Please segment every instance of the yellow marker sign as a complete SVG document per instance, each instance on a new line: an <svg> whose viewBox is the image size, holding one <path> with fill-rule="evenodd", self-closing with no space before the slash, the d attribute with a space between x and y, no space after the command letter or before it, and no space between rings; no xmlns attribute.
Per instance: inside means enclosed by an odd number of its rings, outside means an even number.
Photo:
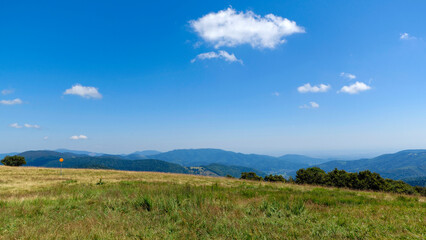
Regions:
<svg viewBox="0 0 426 240"><path fill-rule="evenodd" d="M63 157L62 159L61 157L59 161L62 163L64 161Z"/></svg>

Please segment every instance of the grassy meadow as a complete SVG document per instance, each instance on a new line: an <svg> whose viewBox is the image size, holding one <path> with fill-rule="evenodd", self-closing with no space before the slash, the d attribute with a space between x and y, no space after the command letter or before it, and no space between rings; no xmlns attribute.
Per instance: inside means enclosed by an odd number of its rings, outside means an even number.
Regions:
<svg viewBox="0 0 426 240"><path fill-rule="evenodd" d="M246 181L235 179L207 177L188 175L145 172L132 172L105 170L64 169L62 178L57 169L0 166L0 239L426 239L426 201L425 197L372 192L364 192L341 189L289 184Z"/></svg>

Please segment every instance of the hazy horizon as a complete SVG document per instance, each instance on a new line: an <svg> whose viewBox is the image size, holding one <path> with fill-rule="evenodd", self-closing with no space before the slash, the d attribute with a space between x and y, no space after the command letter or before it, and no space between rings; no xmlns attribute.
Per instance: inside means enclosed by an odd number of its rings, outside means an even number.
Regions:
<svg viewBox="0 0 426 240"><path fill-rule="evenodd" d="M241 151L229 149L206 147L202 148L178 148L161 150L155 149L139 149L134 151L126 152L119 152L97 151L93 151L89 149L73 149L65 148L43 149L30 149L15 151L4 152L0 152L0 154L16 153L20 153L28 151L65 151L63 150L72 151L80 151L85 152L102 154L121 155L126 155L142 151L152 151L167 152L175 150L203 149L217 149L239 153L248 154L268 155L270 156L279 157L285 155L302 155L310 157L327 159L334 160L356 160L364 158L371 158L386 154L396 153L397 152L407 150L418 150L412 148L384 151L361 151L357 152L345 151L316 151L294 152L263 152Z"/></svg>

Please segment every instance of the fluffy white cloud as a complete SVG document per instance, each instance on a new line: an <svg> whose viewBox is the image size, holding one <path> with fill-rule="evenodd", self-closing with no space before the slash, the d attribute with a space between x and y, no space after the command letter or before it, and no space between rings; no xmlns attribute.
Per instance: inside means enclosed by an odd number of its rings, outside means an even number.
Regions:
<svg viewBox="0 0 426 240"><path fill-rule="evenodd" d="M409 35L411 34L405 33L401 33L400 35L400 39L403 40L412 40L416 39L416 37Z"/></svg>
<svg viewBox="0 0 426 240"><path fill-rule="evenodd" d="M77 85L73 85L72 88L68 89L63 93L66 95L76 95L80 96L84 98L90 98L101 99L102 97L103 96L99 93L98 88L92 87L83 86L80 84L75 84Z"/></svg>
<svg viewBox="0 0 426 240"><path fill-rule="evenodd" d="M358 82L358 81L353 84L348 86L343 86L339 92L342 92L350 94L356 94L363 91L369 90L372 88L366 84L362 82Z"/></svg>
<svg viewBox="0 0 426 240"><path fill-rule="evenodd" d="M280 96L280 93L278 92L273 92L272 95L278 97Z"/></svg>
<svg viewBox="0 0 426 240"><path fill-rule="evenodd" d="M193 63L197 60L213 59L217 58L222 59L228 62L238 62L242 64L243 64L243 61L239 59L238 60L234 54L229 54L228 52L221 50L217 52L212 52L202 53L198 55L193 59L190 61Z"/></svg>
<svg viewBox="0 0 426 240"><path fill-rule="evenodd" d="M28 123L24 124L24 127L29 128L31 128L40 129L40 127L41 126L37 125L26 124Z"/></svg>
<svg viewBox="0 0 426 240"><path fill-rule="evenodd" d="M73 135L75 136L71 136L70 139L73 140L83 140L88 139L88 137L84 135Z"/></svg>
<svg viewBox="0 0 426 240"><path fill-rule="evenodd" d="M313 108L318 108L320 107L318 103L312 101L310 102L308 103L310 104L305 104L298 107L300 108L306 109Z"/></svg>
<svg viewBox="0 0 426 240"><path fill-rule="evenodd" d="M43 140L48 140L48 138L50 137L47 136L43 137Z"/></svg>
<svg viewBox="0 0 426 240"><path fill-rule="evenodd" d="M17 123L13 123L9 125L10 127L19 129L23 127L24 126L22 126Z"/></svg>
<svg viewBox="0 0 426 240"><path fill-rule="evenodd" d="M301 86L296 89L301 93L305 93L310 92L314 93L321 92L326 92L330 89L330 85L327 85L323 84L311 86L310 83L308 83Z"/></svg>
<svg viewBox="0 0 426 240"><path fill-rule="evenodd" d="M12 93L15 91L12 89L5 89L1 91L2 96L3 95L7 95Z"/></svg>
<svg viewBox="0 0 426 240"><path fill-rule="evenodd" d="M0 100L0 104L3 105L14 105L21 104L23 103L21 99L17 98L18 99L8 100Z"/></svg>
<svg viewBox="0 0 426 240"><path fill-rule="evenodd" d="M343 72L339 74L341 75L340 76L344 78L346 78L352 80L356 78L357 77L353 74Z"/></svg>
<svg viewBox="0 0 426 240"><path fill-rule="evenodd" d="M224 46L231 47L244 44L249 44L254 48L273 48L280 44L285 42L284 37L297 33L303 33L305 32L304 28L297 25L296 22L291 20L270 14L263 16L257 15L251 11L243 12L238 12L231 8L228 9L210 13L196 20L190 21L190 24L194 31L205 41L212 44L217 48Z"/></svg>

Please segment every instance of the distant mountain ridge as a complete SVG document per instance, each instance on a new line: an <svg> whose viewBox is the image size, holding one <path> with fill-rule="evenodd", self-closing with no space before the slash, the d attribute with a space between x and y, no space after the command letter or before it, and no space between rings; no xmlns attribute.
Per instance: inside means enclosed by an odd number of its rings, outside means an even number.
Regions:
<svg viewBox="0 0 426 240"><path fill-rule="evenodd" d="M179 164L186 166L195 166L206 165L216 163L216 164L233 165L252 168L267 172L284 172L306 167L310 166L309 164L292 161L288 158L282 159L275 157L264 155L239 153L217 149L179 149L155 155L149 157Z"/></svg>
<svg viewBox="0 0 426 240"><path fill-rule="evenodd" d="M138 160L150 160L153 165L159 165L163 164L164 171L176 171L182 173L189 173L200 172L213 175L231 175L236 176L239 172L252 170L268 174L281 174L286 177L290 176L294 176L298 169L314 166L319 167L327 172L335 168L345 170L349 172L356 172L367 170L378 173L385 178L402 179L418 184L423 184L426 176L426 150L406 150L390 154L384 154L373 158L369 158L347 161L341 161L337 160L329 161L325 159L314 158L301 155L289 154L277 157L255 154L247 154L239 153L217 149L182 149L161 153L152 150L136 152L128 155L108 155L96 152L97 156L90 156L86 154L91 152L66 150L60 153L53 151L28 151L18 155L26 157L29 166L57 166L57 160L61 157L72 163L72 167L89 167L110 168L126 170L149 169L146 164L150 161L141 162ZM165 166L163 162L176 165ZM138 164L145 165L145 167L137 167ZM152 160L158 160L162 163L152 161ZM162 167L156 169L161 172ZM189 167L193 167L192 171Z"/></svg>
<svg viewBox="0 0 426 240"><path fill-rule="evenodd" d="M339 169L343 169L350 172L357 172L367 170L378 173L382 176L386 178L398 179L418 177L426 177L426 150L405 150L391 154L385 154L374 158L349 161L332 161L317 165L325 171L330 171L335 168Z"/></svg>
<svg viewBox="0 0 426 240"><path fill-rule="evenodd" d="M234 177L239 177L243 171L251 171L255 172L259 175L263 176L266 174L256 169L237 166L230 166L218 164L212 164L204 166L192 167L186 167L175 163L154 159L139 159L127 160L127 155L123 156L117 155L110 155L92 156L81 154L83 151L63 152L42 150L40 151L29 151L18 154L19 155L25 157L27 164L24 166L47 167L52 167L57 168L61 166L59 159L63 157L64 161L61 165L65 168L81 168L104 169L109 169L135 171L149 171L174 173L195 174L211 176L223 176L230 175Z"/></svg>
<svg viewBox="0 0 426 240"><path fill-rule="evenodd" d="M27 151L18 155L25 157L27 163L26 166L49 167L60 167L59 158L64 158L63 167L66 168L85 168L106 169L110 169L134 171L152 171L161 172L184 173L190 173L185 167L176 164L154 159L136 160L127 160L117 156L92 156L70 153L63 153L52 151Z"/></svg>

